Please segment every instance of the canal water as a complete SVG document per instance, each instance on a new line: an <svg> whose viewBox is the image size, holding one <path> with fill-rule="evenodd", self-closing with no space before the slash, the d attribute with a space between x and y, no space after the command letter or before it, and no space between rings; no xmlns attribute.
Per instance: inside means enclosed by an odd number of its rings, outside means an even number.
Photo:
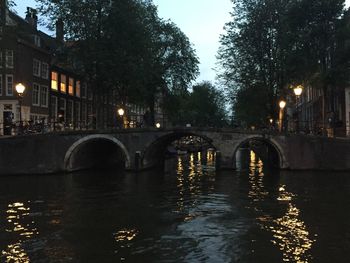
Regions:
<svg viewBox="0 0 350 263"><path fill-rule="evenodd" d="M168 160L162 169L135 174L115 171L94 171L45 176L22 176L0 177L0 256L1 262L152 262L305 262L350 262L350 173L270 171L265 169L261 160L251 151L250 156L250 166L240 171L215 172L212 153L178 156Z"/></svg>

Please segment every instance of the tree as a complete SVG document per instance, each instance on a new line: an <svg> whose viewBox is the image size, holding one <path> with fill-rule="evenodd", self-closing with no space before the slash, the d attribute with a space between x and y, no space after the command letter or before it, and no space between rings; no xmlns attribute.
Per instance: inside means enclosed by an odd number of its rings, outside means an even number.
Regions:
<svg viewBox="0 0 350 263"><path fill-rule="evenodd" d="M169 112L174 113L169 116L172 121L177 124L184 125L188 123L198 127L202 126L223 127L226 123L226 116L225 103L226 101L222 93L213 85L209 82L205 81L192 86L192 92L188 93L176 94L178 95L173 94L168 97L167 104L172 110Z"/></svg>
<svg viewBox="0 0 350 263"><path fill-rule="evenodd" d="M340 22L343 18L344 0L304 0L300 1L284 0L263 0L253 1L233 0L234 7L233 20L225 25L226 32L222 37L218 57L223 69L220 75L221 79L234 99L235 110L240 112L236 117L247 118L247 114L240 114L250 110L252 105L257 109L255 121L266 122L268 117L276 115L277 101L280 97L286 96L289 86L297 84L311 85L322 88L325 100L330 91L334 90L335 81L339 82L341 78L348 69L346 61L340 59L340 54L345 52L339 42ZM252 103L244 103L243 98ZM256 93L261 95L259 102ZM323 122L326 117L323 112Z"/></svg>
<svg viewBox="0 0 350 263"><path fill-rule="evenodd" d="M81 1L75 0L61 1L49 0L39 0L41 13L49 17L51 29L58 18L65 18L66 24L67 39L76 43L74 53L80 63L83 74L87 76L90 84L94 89L96 105L101 105L102 97L107 95L111 99L111 94L115 94L119 104L125 104L129 102L140 104L150 109L152 116L154 115L154 107L157 94L176 89L187 89L190 83L194 80L198 73L198 60L188 39L175 24L169 21L165 21L159 18L156 7L151 0L120 0L116 1L104 0Z"/></svg>

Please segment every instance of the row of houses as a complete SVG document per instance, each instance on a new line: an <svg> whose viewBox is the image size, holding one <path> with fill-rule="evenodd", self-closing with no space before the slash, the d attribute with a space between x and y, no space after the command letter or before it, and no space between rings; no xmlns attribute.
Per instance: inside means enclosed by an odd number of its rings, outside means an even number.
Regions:
<svg viewBox="0 0 350 263"><path fill-rule="evenodd" d="M299 131L307 134L326 135L330 137L338 136L339 137L350 136L350 87L344 88L335 88L331 90L328 90L326 94L321 90L306 84L300 97L296 97L292 90L289 93L287 97L287 113L286 117L287 127L289 131Z"/></svg>
<svg viewBox="0 0 350 263"><path fill-rule="evenodd" d="M69 128L93 127L95 123L95 111L92 88L86 85L83 77L76 73L73 67L66 61L62 60L60 55L70 44L64 41L63 20L56 21L56 36L52 37L37 29L38 19L36 9L28 7L24 19L9 10L6 4L7 0L0 0L1 17L0 24L0 135L13 133L13 129L9 128L19 123L21 118L21 124L38 121L52 124L57 123ZM116 126L116 102L107 99L101 104L103 115L103 122L105 126ZM145 109L134 105L123 105L128 107L129 119L124 118L122 126L135 126L143 120L139 117L145 114ZM19 97L14 88L20 82L26 87L23 98Z"/></svg>

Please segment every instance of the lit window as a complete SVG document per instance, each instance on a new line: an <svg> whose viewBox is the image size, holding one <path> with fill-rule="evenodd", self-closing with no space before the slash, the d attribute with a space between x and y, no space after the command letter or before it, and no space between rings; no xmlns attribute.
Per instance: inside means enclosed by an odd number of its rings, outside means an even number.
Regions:
<svg viewBox="0 0 350 263"><path fill-rule="evenodd" d="M6 75L6 95L8 96L12 96L13 94L13 75Z"/></svg>
<svg viewBox="0 0 350 263"><path fill-rule="evenodd" d="M52 90L56 90L57 92L58 88L58 76L57 72L52 72L51 75L51 88Z"/></svg>
<svg viewBox="0 0 350 263"><path fill-rule="evenodd" d="M41 86L40 93L40 103L42 107L48 107L48 87L46 86Z"/></svg>
<svg viewBox="0 0 350 263"><path fill-rule="evenodd" d="M80 95L80 81L77 81L76 84L76 96L79 97L80 97L81 93Z"/></svg>
<svg viewBox="0 0 350 263"><path fill-rule="evenodd" d="M41 77L44 79L48 79L49 74L49 70L48 63L44 63L44 61L41 65Z"/></svg>
<svg viewBox="0 0 350 263"><path fill-rule="evenodd" d="M66 75L61 74L60 85L60 90L62 93L66 93L66 79L67 79Z"/></svg>
<svg viewBox="0 0 350 263"><path fill-rule="evenodd" d="M13 50L6 50L6 68L13 68L14 64L14 60L13 56L14 58Z"/></svg>
<svg viewBox="0 0 350 263"><path fill-rule="evenodd" d="M33 75L39 77L40 77L41 69L41 62L39 60L35 59L33 59Z"/></svg>
<svg viewBox="0 0 350 263"><path fill-rule="evenodd" d="M73 84L74 86L74 82L73 78L69 78L69 84L68 91L70 95L74 95L74 89Z"/></svg>
<svg viewBox="0 0 350 263"><path fill-rule="evenodd" d="M33 84L32 97L32 104L35 106L39 106L40 89L39 85L35 83Z"/></svg>

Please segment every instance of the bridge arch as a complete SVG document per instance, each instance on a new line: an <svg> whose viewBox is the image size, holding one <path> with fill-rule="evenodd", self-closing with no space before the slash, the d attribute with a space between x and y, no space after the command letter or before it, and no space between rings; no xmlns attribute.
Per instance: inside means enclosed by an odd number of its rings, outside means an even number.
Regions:
<svg viewBox="0 0 350 263"><path fill-rule="evenodd" d="M274 150L277 155L278 159L278 168L282 169L286 169L289 165L283 148L280 144L280 143L273 139L274 138L267 137L264 135L252 135L246 137L242 139L237 143L236 144L233 151L232 158L233 168L237 169L236 168L236 158L238 150L245 144L246 144L253 140L265 143L268 147L270 147Z"/></svg>
<svg viewBox="0 0 350 263"><path fill-rule="evenodd" d="M64 171L74 171L92 168L99 165L99 161L105 162L107 166L108 165L116 165L118 161L120 162L122 158L123 160L125 168L130 168L130 156L124 144L117 139L109 135L105 135L98 134L94 135L89 135L80 139L72 144L68 150L65 155L64 162Z"/></svg>
<svg viewBox="0 0 350 263"><path fill-rule="evenodd" d="M163 162L165 158L165 153L166 149L172 142L187 136L193 136L202 138L213 146L213 148L217 148L214 144L212 139L200 133L189 131L174 131L157 138L146 145L143 152L142 159L142 164L143 168L149 168L153 167L157 165L157 161L161 160Z"/></svg>

